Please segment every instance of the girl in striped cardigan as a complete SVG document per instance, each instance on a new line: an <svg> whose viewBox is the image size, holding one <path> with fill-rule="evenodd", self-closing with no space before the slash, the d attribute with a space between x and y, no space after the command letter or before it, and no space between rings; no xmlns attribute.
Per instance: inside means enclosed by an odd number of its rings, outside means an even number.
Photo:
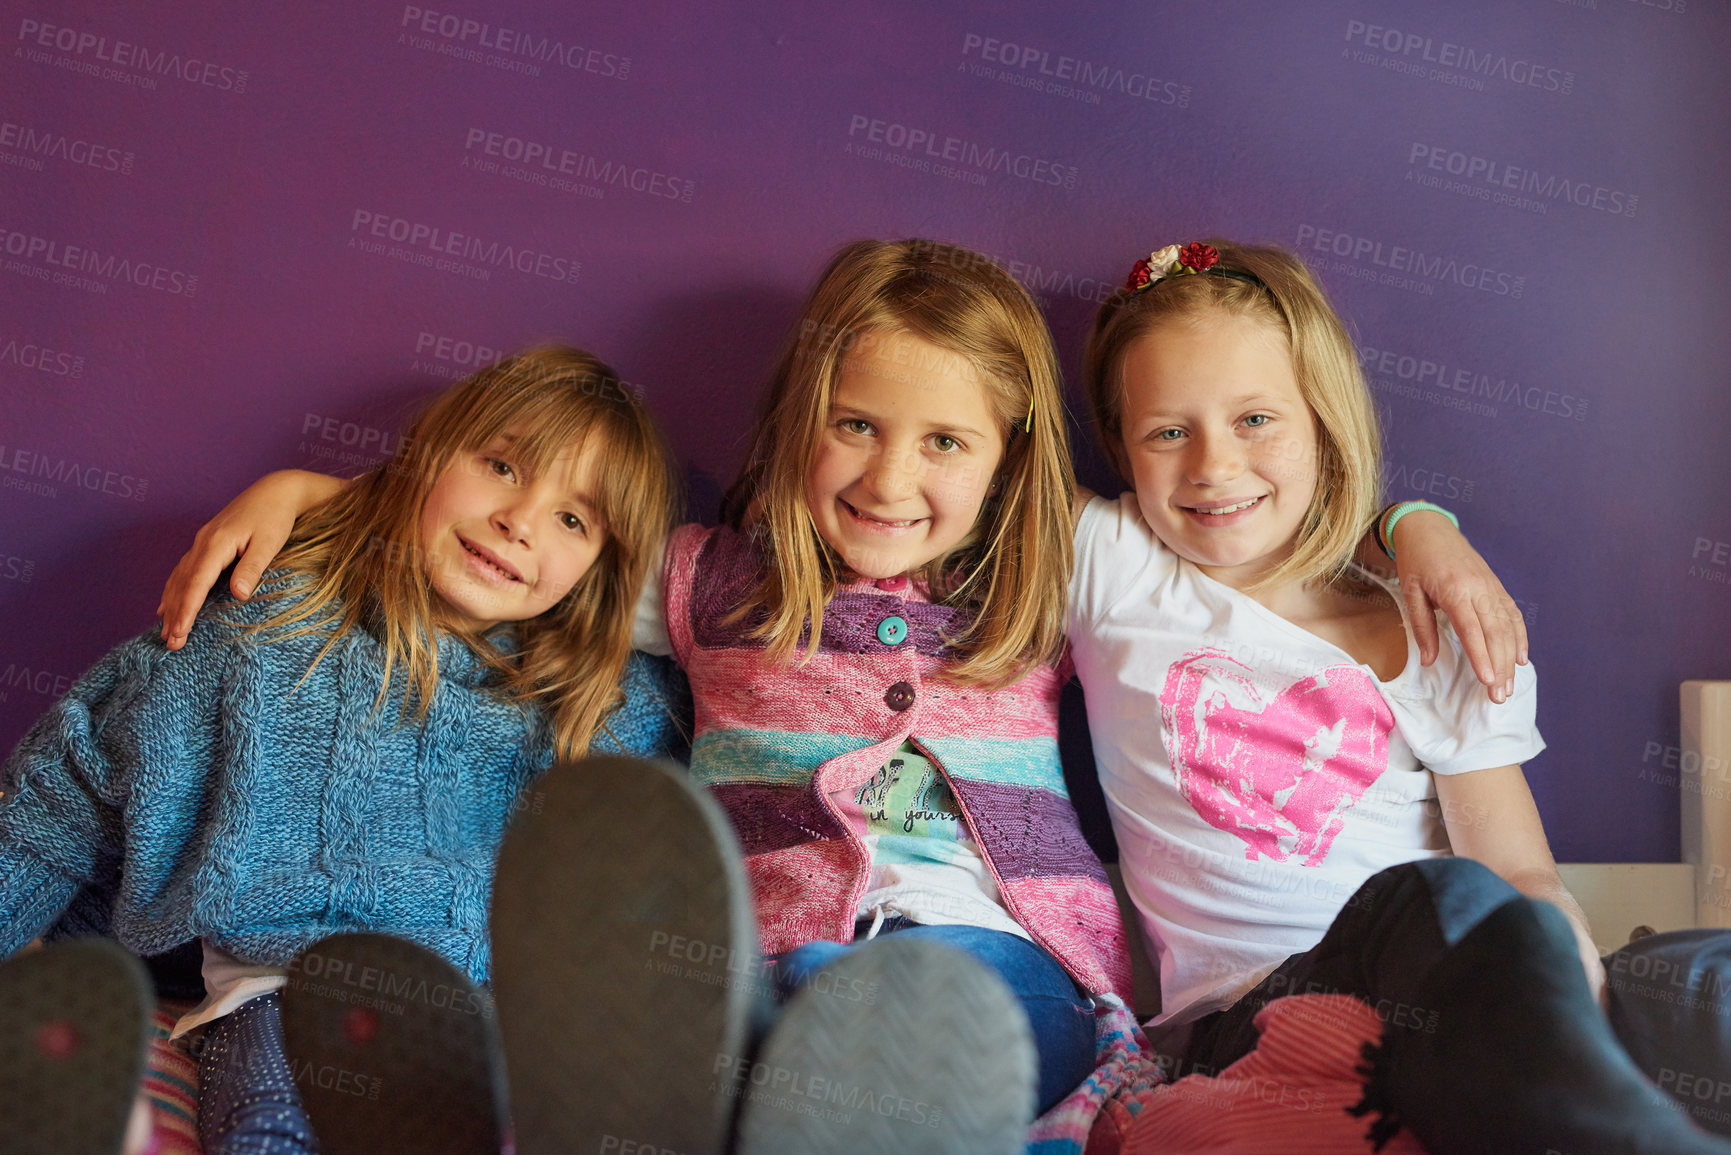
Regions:
<svg viewBox="0 0 1731 1155"><path fill-rule="evenodd" d="M727 496L721 527L684 526L671 537L663 570L666 643L690 677L697 712L690 769L727 811L741 840L763 942L784 989L805 982L856 942L884 936L926 938L966 951L1005 981L1029 1017L1038 1055L1037 1109L1049 1109L1095 1069L1096 1007L1128 989L1128 944L1106 873L1084 839L1063 779L1056 738L1071 535L1066 520L1073 483L1056 357L1039 311L1020 285L986 257L953 246L915 240L847 245L823 274L781 358L743 472Z"/></svg>

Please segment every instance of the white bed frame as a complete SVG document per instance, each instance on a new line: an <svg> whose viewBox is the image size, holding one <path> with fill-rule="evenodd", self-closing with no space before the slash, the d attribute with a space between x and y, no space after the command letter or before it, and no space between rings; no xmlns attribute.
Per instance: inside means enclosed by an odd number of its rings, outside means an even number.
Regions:
<svg viewBox="0 0 1731 1155"><path fill-rule="evenodd" d="M1656 776L1673 776L1681 797L1682 863L1559 863L1562 878L1585 912L1601 951L1606 954L1626 944L1638 926L1663 931L1701 927L1731 927L1731 681L1686 681L1681 686L1682 740L1678 751L1662 750L1650 763ZM1141 1018L1158 1006L1158 975L1150 963L1116 864L1107 866L1131 931L1135 1005Z"/></svg>
<svg viewBox="0 0 1731 1155"><path fill-rule="evenodd" d="M1696 681L1681 683L1681 746L1643 760L1660 782L1673 779L1680 795L1682 862L1651 864L1560 864L1564 880L1585 909L1600 946L1607 951L1625 943L1634 927L1647 926L1659 931L1696 927L1731 928L1731 681Z"/></svg>

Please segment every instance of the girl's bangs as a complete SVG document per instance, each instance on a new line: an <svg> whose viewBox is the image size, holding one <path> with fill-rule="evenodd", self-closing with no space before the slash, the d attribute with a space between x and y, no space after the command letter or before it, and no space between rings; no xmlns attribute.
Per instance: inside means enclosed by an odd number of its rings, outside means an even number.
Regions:
<svg viewBox="0 0 1731 1155"><path fill-rule="evenodd" d="M579 456L598 417L596 401L581 395L575 382L555 381L533 386L501 389L485 399L463 422L463 452L481 452L503 435L513 434L509 452L512 461L538 477L552 468L562 455Z"/></svg>
<svg viewBox="0 0 1731 1155"><path fill-rule="evenodd" d="M516 427L527 430L512 442L511 459L536 477L556 468L562 456L569 455L564 466L575 483L575 467L590 444L595 451L590 471L588 495L607 532L613 536L642 517L643 482L658 466L658 455L649 437L625 409L631 402L585 395L582 384L563 380L532 391L487 422L495 430L482 444Z"/></svg>

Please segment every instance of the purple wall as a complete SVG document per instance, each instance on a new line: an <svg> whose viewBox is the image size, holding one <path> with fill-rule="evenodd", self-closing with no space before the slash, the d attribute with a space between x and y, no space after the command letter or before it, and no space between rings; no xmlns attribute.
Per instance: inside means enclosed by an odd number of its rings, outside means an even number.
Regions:
<svg viewBox="0 0 1731 1155"><path fill-rule="evenodd" d="M1146 3L1084 17L1034 4L900 4L700 6L577 6L552 1L150 6L88 0L4 0L0 24L0 747L8 748L63 687L111 644L148 624L162 580L200 522L263 469L294 465L350 472L386 452L407 409L493 352L556 336L594 347L645 390L687 465L695 512L707 517L738 460L767 367L806 287L834 246L858 235L943 237L999 255L1041 299L1071 369L1092 307L1151 246L1217 233L1296 246L1320 273L1355 330L1387 419L1391 495L1429 495L1453 508L1527 611L1544 690L1540 720L1551 747L1528 771L1561 859L1673 860L1678 856L1677 681L1731 675L1731 399L1726 188L1731 186L1731 10L1705 0L1540 0ZM1109 483L1083 437L1083 478Z"/></svg>

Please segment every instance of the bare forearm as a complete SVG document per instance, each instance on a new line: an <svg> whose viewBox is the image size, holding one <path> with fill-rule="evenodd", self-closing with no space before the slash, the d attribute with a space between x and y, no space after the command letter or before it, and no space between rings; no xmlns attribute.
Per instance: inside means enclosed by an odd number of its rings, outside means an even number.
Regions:
<svg viewBox="0 0 1731 1155"><path fill-rule="evenodd" d="M1575 927L1578 935L1583 935L1590 941L1592 937L1590 925L1582 908L1563 882L1558 872L1553 868L1535 868L1514 872L1505 879L1525 896L1549 902L1558 907Z"/></svg>
<svg viewBox="0 0 1731 1155"><path fill-rule="evenodd" d="M1603 1006L1606 998L1606 977L1600 952L1585 913L1564 884L1554 867L1536 868L1514 872L1505 879L1525 896L1548 902L1557 907L1568 918L1575 937L1578 954L1590 988L1596 1001Z"/></svg>
<svg viewBox="0 0 1731 1155"><path fill-rule="evenodd" d="M1555 905L1568 919L1575 940L1580 961L1593 996L1603 1005L1605 994L1605 971L1584 911L1563 883L1543 831L1538 812L1519 766L1511 765L1437 778L1437 787L1452 848L1457 854L1478 859L1523 895Z"/></svg>

